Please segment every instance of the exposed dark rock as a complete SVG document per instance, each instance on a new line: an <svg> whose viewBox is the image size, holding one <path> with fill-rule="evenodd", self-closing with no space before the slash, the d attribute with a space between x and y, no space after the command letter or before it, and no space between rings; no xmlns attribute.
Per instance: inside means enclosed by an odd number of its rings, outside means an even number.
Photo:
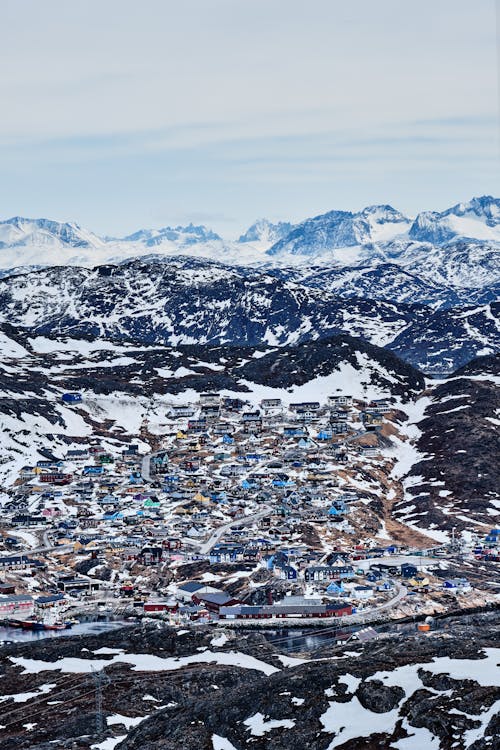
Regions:
<svg viewBox="0 0 500 750"><path fill-rule="evenodd" d="M385 713L395 708L405 695L404 690L398 686L386 686L379 680L369 680L371 681L361 683L356 692L356 694L362 706L376 713Z"/></svg>

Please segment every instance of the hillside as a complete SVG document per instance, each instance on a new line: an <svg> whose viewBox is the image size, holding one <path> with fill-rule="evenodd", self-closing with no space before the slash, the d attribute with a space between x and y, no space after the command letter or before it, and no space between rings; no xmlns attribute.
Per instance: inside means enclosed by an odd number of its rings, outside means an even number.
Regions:
<svg viewBox="0 0 500 750"><path fill-rule="evenodd" d="M59 267L37 270L0 279L0 320L17 326L34 335L70 335L74 337L98 337L118 341L130 340L142 344L199 344L256 346L263 343L273 346L293 345L299 342L342 334L363 338L374 345L387 347L410 364L428 372L450 372L477 356L494 352L498 346L499 334L495 321L499 306L485 305L479 308L450 308L430 312L426 306L342 295L335 290L329 291L292 280L277 278L275 274L186 257L168 259L156 257L103 266L94 269Z"/></svg>

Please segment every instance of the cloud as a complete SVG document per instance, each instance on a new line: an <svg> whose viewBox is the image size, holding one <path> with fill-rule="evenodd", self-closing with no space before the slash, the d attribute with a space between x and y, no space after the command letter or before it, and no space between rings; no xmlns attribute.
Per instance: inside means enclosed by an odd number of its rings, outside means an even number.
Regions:
<svg viewBox="0 0 500 750"><path fill-rule="evenodd" d="M394 194L403 208L420 209L430 193L445 204L475 192L491 192L496 164L487 162L495 152L494 107L496 88L493 6L461 0L422 0L415 4L391 0L353 0L348 4L326 0L255 0L245 3L232 0L144 0L88 0L84 3L69 3L65 0L6 0L2 8L3 26L13 32L3 35L0 56L4 73L0 80L0 157L2 165L0 188L2 212L65 215L102 231L120 233L151 223L165 224L190 218L216 224L249 223L256 215L300 216L341 205L386 201Z"/></svg>

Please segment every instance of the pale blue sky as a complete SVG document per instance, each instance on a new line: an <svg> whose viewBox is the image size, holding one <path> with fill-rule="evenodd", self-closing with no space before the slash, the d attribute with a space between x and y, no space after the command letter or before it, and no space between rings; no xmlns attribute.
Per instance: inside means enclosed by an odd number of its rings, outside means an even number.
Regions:
<svg viewBox="0 0 500 750"><path fill-rule="evenodd" d="M23 215L75 220L99 233L122 234L144 227L200 221L231 237L261 216L294 221L335 208L359 209L370 203L390 203L411 215L426 208L441 208L483 193L499 194L498 114L494 0L348 0L140 0L3 0L0 10L3 31L0 52L0 216Z"/></svg>

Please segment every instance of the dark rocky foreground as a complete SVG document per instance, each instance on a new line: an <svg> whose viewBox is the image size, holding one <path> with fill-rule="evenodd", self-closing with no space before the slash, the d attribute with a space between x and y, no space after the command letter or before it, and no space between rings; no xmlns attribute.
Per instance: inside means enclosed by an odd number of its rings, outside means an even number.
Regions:
<svg viewBox="0 0 500 750"><path fill-rule="evenodd" d="M5 646L1 650L1 682L3 695L34 692L49 684L55 686L48 692L17 704L12 698L0 704L0 750L48 750L52 748L86 748L117 736L123 739L115 746L121 750L213 750L221 736L238 750L249 747L259 750L325 749L368 750L431 748L466 750L493 750L499 747L500 716L495 702L500 700L498 656L490 650L497 646L500 615L496 612L462 619L444 634L392 636L362 644L354 642L340 649L324 648L309 660L284 667L276 649L260 634L227 634L227 641L210 642L222 632L208 629L185 632L155 624L109 632L99 636L47 640L30 644ZM147 654L180 657L208 651L247 653L276 668L272 675L253 669L196 662L175 671L133 671L132 665L119 662L119 655L92 653L101 648L122 649L127 654ZM95 689L92 673L68 673L52 670L23 675L23 665L14 665L9 657L54 661L66 657L110 660L105 672L110 681L103 685L103 711L110 724L99 737L96 733ZM139 724L127 728L123 723L134 717ZM435 666L434 659L445 658Z"/></svg>

